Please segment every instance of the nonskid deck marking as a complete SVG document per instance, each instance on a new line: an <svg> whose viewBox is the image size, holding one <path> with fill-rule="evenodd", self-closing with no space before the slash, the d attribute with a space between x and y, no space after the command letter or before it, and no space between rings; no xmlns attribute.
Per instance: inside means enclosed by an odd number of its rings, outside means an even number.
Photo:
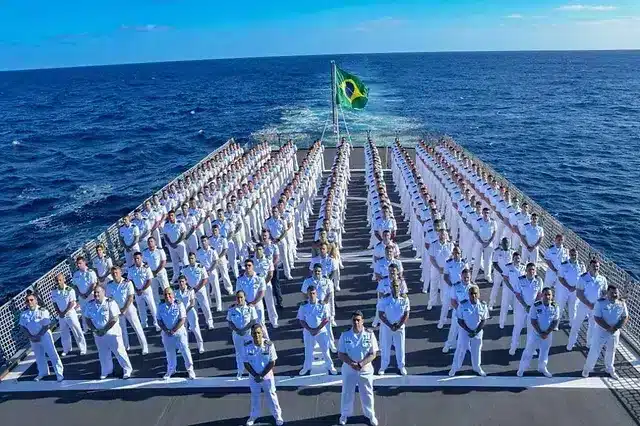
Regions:
<svg viewBox="0 0 640 426"><path fill-rule="evenodd" d="M640 379L628 380L624 383L600 377L581 378L575 377L562 377L546 378L542 377L466 376L425 376L411 375L407 376L388 375L374 377L374 387L379 388L464 388L483 389L487 388L498 389L525 389L534 388L557 389L629 389L640 390ZM133 378L126 380L114 378L103 380L66 380L60 383L53 381L32 382L28 381L5 381L0 384L0 393L80 391L116 391L158 389L171 390L192 390L218 388L248 389L248 377L239 380L234 377L210 377L191 380L184 378L174 378L167 380L156 378ZM276 376L276 382L279 387L313 388L332 386L337 387L341 386L341 377L322 374L315 374L308 376Z"/></svg>

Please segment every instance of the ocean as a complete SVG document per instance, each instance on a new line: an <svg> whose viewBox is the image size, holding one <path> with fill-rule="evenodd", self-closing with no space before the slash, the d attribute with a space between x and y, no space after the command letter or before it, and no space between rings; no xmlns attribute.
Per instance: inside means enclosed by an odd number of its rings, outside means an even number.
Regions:
<svg viewBox="0 0 640 426"><path fill-rule="evenodd" d="M600 251L634 274L640 273L640 250L635 249L634 237L640 234L640 51L613 51L609 52L546 52L381 54L217 60L9 72L0 73L0 186L0 212L3 224L0 236L0 295L21 290L134 207L155 190L231 137L243 142L279 134L303 142L320 137L330 115L329 59L361 77L370 87L369 105L361 112L346 114L350 132L370 130L375 134L400 135L448 134L486 161Z"/></svg>

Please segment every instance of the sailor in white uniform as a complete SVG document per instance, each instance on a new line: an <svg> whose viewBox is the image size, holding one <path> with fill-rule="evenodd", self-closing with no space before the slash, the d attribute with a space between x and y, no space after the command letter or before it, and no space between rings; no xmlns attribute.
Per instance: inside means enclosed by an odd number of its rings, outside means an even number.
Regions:
<svg viewBox="0 0 640 426"><path fill-rule="evenodd" d="M291 272L293 265L291 261L290 250L287 238L286 238L288 231L288 226L284 219L280 217L280 212L277 206L272 207L272 215L265 221L264 226L270 233L272 239L278 246L281 260L282 260L285 276L288 280L292 279Z"/></svg>
<svg viewBox="0 0 640 426"><path fill-rule="evenodd" d="M361 311L357 311L352 314L353 327L341 334L338 347L338 355L343 364L341 372L342 378L341 413L339 424L344 426L349 418L353 413L356 385L358 388L363 412L373 426L379 425L375 415L373 386L374 372L372 362L376 357L379 349L377 340L373 331L364 329L364 319Z"/></svg>
<svg viewBox="0 0 640 426"><path fill-rule="evenodd" d="M113 373L113 365L112 354L116 356L117 361L123 370L123 378L128 379L131 375L132 371L132 367L122 339L122 332L119 323L120 310L116 301L105 297L105 292L103 288L99 286L94 289L94 295L95 299L87 305L87 321L90 328L93 332L95 341L98 351L101 368L100 380L102 380Z"/></svg>
<svg viewBox="0 0 640 426"><path fill-rule="evenodd" d="M599 299L595 305L593 315L595 319L595 323L591 345L582 374L586 379L592 371L604 346L605 349L604 360L605 369L613 379L618 380L619 377L615 370L614 363L615 354L619 343L621 328L625 326L629 319L627 307L625 302L619 298L618 289L613 285L608 285L606 297Z"/></svg>
<svg viewBox="0 0 640 426"><path fill-rule="evenodd" d="M282 413L276 392L275 381L273 370L277 356L274 344L270 341L265 339L263 333L263 327L259 324L254 324L251 330L252 340L246 341L244 349L244 361L245 367L250 374L249 383L251 394L251 403L250 416L246 423L247 426L252 426L260 415L261 411L261 393L263 390L271 412L276 421L276 425L280 426L284 424L282 417Z"/></svg>
<svg viewBox="0 0 640 426"><path fill-rule="evenodd" d="M178 222L174 211L170 210L167 215L167 220L163 227L163 233L165 241L169 250L173 271L179 271L183 267L187 265L187 253L185 241L185 236L188 234L185 226L182 222ZM174 274L174 280L178 274Z"/></svg>
<svg viewBox="0 0 640 426"><path fill-rule="evenodd" d="M236 292L236 303L230 306L227 313L227 320L229 327L232 331L232 338L235 351L237 370L237 378L241 379L245 370L244 365L244 351L245 343L251 340L251 329L257 322L257 313L255 306L247 305L244 291L240 290Z"/></svg>
<svg viewBox="0 0 640 426"><path fill-rule="evenodd" d="M471 285L468 291L469 298L465 301L461 302L456 313L459 327L457 344L452 366L449 372L449 376L453 377L461 367L467 351L470 351L473 370L481 376L487 376L481 366L481 355L483 331L486 321L489 317L488 307L484 302L479 300L479 288L475 285Z"/></svg>
<svg viewBox="0 0 640 426"><path fill-rule="evenodd" d="M168 379L175 373L177 365L177 355L176 351L179 350L184 360L189 379L195 379L195 373L193 369L193 362L189 346L187 328L185 327L186 317L186 312L185 307L180 300L176 299L173 290L169 287L164 290L164 301L158 305L157 312L157 321L162 331L162 342L165 349L167 360L167 371L163 378Z"/></svg>
<svg viewBox="0 0 640 426"><path fill-rule="evenodd" d="M569 249L569 256L568 260L562 263L559 268L555 287L555 298L560 310L561 316L566 306L567 310L569 323L573 321L576 315L577 305L576 287L580 278L586 271L584 264L578 260L576 248Z"/></svg>
<svg viewBox="0 0 640 426"><path fill-rule="evenodd" d="M468 293L469 289L473 284L471 281L471 271L466 263L460 274L460 279L453 283L449 291L449 300L452 310L452 315L451 324L447 338L442 350L443 353L448 353L452 348L456 349L459 330L457 310L461 303L468 300Z"/></svg>
<svg viewBox="0 0 640 426"><path fill-rule="evenodd" d="M151 271L153 276L151 288L154 298L159 297L169 285L168 275L165 267L167 262L166 255L163 249L157 246L157 242L155 237L148 237L147 242L148 247L142 254L142 261L147 264Z"/></svg>
<svg viewBox="0 0 640 426"><path fill-rule="evenodd" d="M576 316L572 322L567 346L567 350L572 350L576 343L579 331L585 318L588 318L588 324L586 346L590 348L595 324L595 319L593 315L593 310L598 299L605 294L608 284L607 279L600 272L600 262L596 259L591 259L588 272L581 275L576 286L576 296L579 301Z"/></svg>
<svg viewBox="0 0 640 426"><path fill-rule="evenodd" d="M540 298L543 285L542 280L536 276L536 265L531 262L526 265L526 270L525 275L520 277L513 288L515 300L514 313L514 323L509 353L511 356L515 355L517 349L520 343L520 336L522 329L526 327L528 333L530 328L527 320L530 310L535 302Z"/></svg>
<svg viewBox="0 0 640 426"><path fill-rule="evenodd" d="M264 302L267 310L269 321L273 328L278 328L279 326L278 321L279 317L277 312L273 288L272 281L275 270L272 260L265 255L263 244L259 243L255 245L255 253L253 257L254 265L254 269L259 276L264 279L266 287L264 298Z"/></svg>
<svg viewBox="0 0 640 426"><path fill-rule="evenodd" d="M214 329L213 318L211 308L210 300L206 285L208 280L208 275L206 271L200 264L196 263L196 257L195 253L190 253L188 257L189 266L184 267L181 271L181 275L185 276L187 280L187 283L194 291L197 303L205 318L209 330Z"/></svg>
<svg viewBox="0 0 640 426"><path fill-rule="evenodd" d="M482 216L477 221L476 233L475 236L477 240L475 245L476 251L474 254L474 262L472 279L475 283L481 267L485 278L488 282L492 277L492 260L495 242L497 227L495 220L489 216L489 208L486 207L482 209Z"/></svg>
<svg viewBox="0 0 640 426"><path fill-rule="evenodd" d="M83 329L86 333L88 329L84 311L85 306L93 299L93 291L97 285L98 281L96 273L92 270L88 269L86 261L82 255L75 259L77 268L72 277L72 284L76 287L77 291L78 301L83 312L82 319Z"/></svg>
<svg viewBox="0 0 640 426"><path fill-rule="evenodd" d="M549 378L553 376L547 369L549 353L552 343L553 332L557 329L559 321L560 314L558 306L553 299L553 290L549 287L545 287L542 291L542 300L536 301L530 311L529 318L531 327L527 335L527 342L520 363L517 374L520 378L528 368L535 352L539 349L538 369L544 376Z"/></svg>
<svg viewBox="0 0 640 426"><path fill-rule="evenodd" d="M97 275L98 283L103 286L113 278L110 275L113 266L113 262L110 257L106 255L106 247L102 244L97 244L96 247L96 252L97 256L92 261L92 266L95 271ZM91 297L93 297L92 292L90 292Z"/></svg>
<svg viewBox="0 0 640 426"><path fill-rule="evenodd" d="M509 291L505 284L503 286L503 275L506 269L506 265L510 263L512 259L512 254L513 252L510 247L510 239L503 237L500 244L493 253L493 277L492 287L489 300L489 308L491 312L494 308L501 286L504 297L504 292Z"/></svg>
<svg viewBox="0 0 640 426"><path fill-rule="evenodd" d="M86 354L87 347L85 338L80 325L76 308L77 308L76 294L73 288L67 286L64 275L60 273L56 276L57 288L52 291L51 296L59 321L63 351L61 355L64 357L71 352L72 346L72 334L76 341L81 355Z"/></svg>
<svg viewBox="0 0 640 426"><path fill-rule="evenodd" d="M523 262L527 263L531 262L532 263L537 264L539 256L539 247L544 237L544 230L538 223L538 215L535 213L531 213L531 222L524 226L523 242L525 245L522 249Z"/></svg>
<svg viewBox="0 0 640 426"><path fill-rule="evenodd" d="M212 236L209 241L212 248L216 250L218 257L216 264L219 277L222 281L228 294L234 293L229 274L229 262L227 257L228 247L228 240L221 234L220 225L216 223L212 225Z"/></svg>
<svg viewBox="0 0 640 426"><path fill-rule="evenodd" d="M188 286L186 277L182 276L178 276L178 288L175 294L175 298L181 302L185 309L188 328L194 335L198 348L199 353L201 354L205 352L203 342L203 340L200 329L196 306L196 297L192 288Z"/></svg>
<svg viewBox="0 0 640 426"><path fill-rule="evenodd" d="M127 267L133 265L133 254L140 251L139 241L140 235L140 231L136 225L132 224L129 216L128 215L122 218L122 225L119 230L119 234L121 242L124 247L126 263Z"/></svg>
<svg viewBox="0 0 640 426"><path fill-rule="evenodd" d="M133 282L135 293L135 300L140 318L140 322L143 328L147 328L148 324L147 308L152 317L153 325L159 333L160 328L157 322L157 305L152 288L153 274L150 267L145 262L143 264L142 255L139 251L134 254L134 265L128 268L127 278Z"/></svg>
<svg viewBox="0 0 640 426"><path fill-rule="evenodd" d="M500 309L499 326L500 329L504 329L506 322L508 312L516 303L514 295L514 287L518 281L520 276L525 275L526 265L521 262L521 254L516 251L511 255L512 262L506 264L502 273L503 287Z"/></svg>
<svg viewBox="0 0 640 426"><path fill-rule="evenodd" d="M567 261L569 257L567 249L564 246L564 236L561 234L556 234L554 245L550 246L545 252L544 259L547 265L547 270L546 270L544 283L546 287L554 287L561 267L562 263Z"/></svg>
<svg viewBox="0 0 640 426"><path fill-rule="evenodd" d="M444 281L445 268L447 261L451 256L454 246L452 242L448 241L447 231L443 228L438 230L438 239L431 242L428 252L431 261L430 274L430 285L428 306L432 307L437 303L438 295L440 293L440 301L443 307L438 325L439 330L443 327L444 321L448 312L448 286Z"/></svg>
<svg viewBox="0 0 640 426"><path fill-rule="evenodd" d="M302 369L299 373L300 376L308 374L312 367L314 346L318 344L323 358L326 370L332 375L337 374L330 353L330 335L328 329L330 318L328 305L321 302L318 298L316 289L313 285L307 286L307 293L308 299L299 306L297 317L302 328L304 345L304 364Z"/></svg>
<svg viewBox="0 0 640 426"><path fill-rule="evenodd" d="M217 251L210 246L209 238L204 234L200 239L201 244L196 254L197 260L207 272L209 278L208 281L208 294L215 297L216 307L218 312L223 311L223 305L217 265L219 259Z"/></svg>
<svg viewBox="0 0 640 426"><path fill-rule="evenodd" d="M257 314L257 322L265 328L265 337L268 337L266 330L264 306L263 300L266 290L266 284L263 278L258 275L254 269L254 262L252 258L245 260L245 272L236 281L236 292L240 290L244 292L247 304L256 308Z"/></svg>
<svg viewBox="0 0 640 426"><path fill-rule="evenodd" d="M144 331L140 322L136 306L133 304L135 291L133 283L128 279L123 278L120 267L114 266L112 269L113 280L108 283L106 287L106 293L107 297L113 299L117 304L120 310L119 322L122 332L122 338L127 352L130 348L127 327L127 322L129 322L133 328L142 347L142 355L148 354L148 346Z"/></svg>
<svg viewBox="0 0 640 426"><path fill-rule="evenodd" d="M37 300L35 294L28 292L26 298L26 302L27 308L20 313L19 324L23 332L30 342L31 348L35 355L38 373L34 380L39 381L50 374L47 358L51 361L57 378L59 382L63 380L63 364L56 350L52 335L50 330L51 322L49 311L46 308L38 306Z"/></svg>
<svg viewBox="0 0 640 426"><path fill-rule="evenodd" d="M398 369L401 375L407 375L407 371L405 367L405 325L409 317L410 307L410 302L408 296L400 293L400 283L397 279L391 282L391 294L382 299L378 303L378 308L380 319L382 326L380 332L381 354L381 366L378 372L379 375L384 375L390 363L391 347L395 348L396 361Z"/></svg>

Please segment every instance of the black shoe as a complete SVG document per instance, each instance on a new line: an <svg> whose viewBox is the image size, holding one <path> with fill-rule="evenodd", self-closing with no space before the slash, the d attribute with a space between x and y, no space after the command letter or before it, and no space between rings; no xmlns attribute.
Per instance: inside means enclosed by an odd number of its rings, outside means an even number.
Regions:
<svg viewBox="0 0 640 426"><path fill-rule="evenodd" d="M277 304L279 305L276 305L276 309L279 311L285 310L284 309L284 308L281 304Z"/></svg>

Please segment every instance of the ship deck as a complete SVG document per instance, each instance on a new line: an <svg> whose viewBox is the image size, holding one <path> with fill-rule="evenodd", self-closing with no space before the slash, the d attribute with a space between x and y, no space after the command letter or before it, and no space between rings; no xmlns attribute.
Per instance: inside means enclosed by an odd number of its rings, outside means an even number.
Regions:
<svg viewBox="0 0 640 426"><path fill-rule="evenodd" d="M588 380L579 376L585 361L585 350L566 351L567 331L555 333L549 366L555 377L548 380L532 370L522 378L515 376L522 349L513 357L508 355L511 326L500 331L495 314L484 331L483 366L489 377L477 378L470 368L468 354L462 371L454 379L446 376L454 353L443 354L441 350L448 329L437 330L439 306L427 312L427 295L421 294L420 267L408 240L407 222L403 220L389 172L386 178L399 228L398 234L412 308L407 330L406 354L409 377L396 376L394 367L375 381L376 412L381 425L512 425L516 423L531 425L561 424L566 426L639 424L637 414L640 383L636 367L619 356L617 368L624 380L612 382L598 370ZM161 378L166 368L164 352L159 334L148 333L150 354L142 357L133 332L131 358L135 370L132 379L96 381L99 370L98 356L91 338L89 353L83 357L75 353L63 359L66 379L61 385L50 379L37 383L30 380L37 374L32 356L26 359L0 383L0 417L3 425L38 424L73 426L91 424L96 426L128 423L133 420L137 426L176 425L206 426L244 424L248 414L249 400L247 379L235 380L235 360L228 330L222 313L214 313L216 329L203 332L206 350L202 355L192 350L198 379L187 382L185 372L166 382ZM303 360L303 348L300 329L295 319L302 280L307 274L313 230L306 228L304 242L298 249L300 257L293 272L294 280L282 284L285 309L281 314L280 328L268 330L279 354L276 369L278 393L286 425L337 425L340 404L340 377L315 374L305 377L297 376ZM336 296L336 337L349 326L351 311L361 309L371 324L376 301L375 287L371 279L371 251L367 249L369 234L366 222L366 193L363 173L353 171L350 185L343 248L342 290ZM265 409L257 424L274 424ZM368 424L363 416L350 418L349 425ZM488 296L488 283L480 281L484 299ZM225 306L232 302L231 296L225 296ZM378 358L374 363L377 372L380 363ZM362 413L356 401L356 413Z"/></svg>

